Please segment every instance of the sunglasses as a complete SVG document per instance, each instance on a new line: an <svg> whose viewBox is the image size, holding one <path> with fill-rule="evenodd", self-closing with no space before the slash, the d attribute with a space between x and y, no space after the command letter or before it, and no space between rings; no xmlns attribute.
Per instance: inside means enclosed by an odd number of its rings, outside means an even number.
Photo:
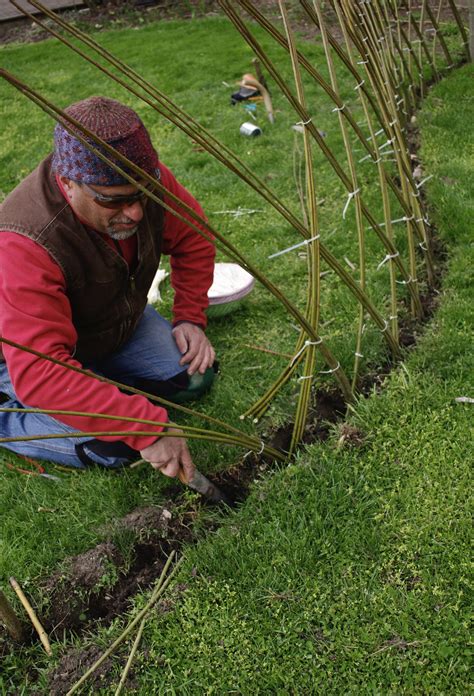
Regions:
<svg viewBox="0 0 474 696"><path fill-rule="evenodd" d="M106 195L96 191L83 182L81 185L92 197L95 203L102 207L112 209L120 209L124 207L129 206L137 202L145 202L147 196L145 192L140 190L133 194L119 195ZM146 190L151 192L154 188L154 184L146 183L145 188ZM159 170L156 170L155 175L158 180L160 177Z"/></svg>

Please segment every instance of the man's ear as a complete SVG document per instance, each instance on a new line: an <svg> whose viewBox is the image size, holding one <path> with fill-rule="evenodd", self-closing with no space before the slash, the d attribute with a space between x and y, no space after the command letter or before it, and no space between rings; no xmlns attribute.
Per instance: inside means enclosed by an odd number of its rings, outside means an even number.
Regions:
<svg viewBox="0 0 474 696"><path fill-rule="evenodd" d="M59 178L64 188L68 194L72 191L72 189L73 181L67 177L60 174Z"/></svg>

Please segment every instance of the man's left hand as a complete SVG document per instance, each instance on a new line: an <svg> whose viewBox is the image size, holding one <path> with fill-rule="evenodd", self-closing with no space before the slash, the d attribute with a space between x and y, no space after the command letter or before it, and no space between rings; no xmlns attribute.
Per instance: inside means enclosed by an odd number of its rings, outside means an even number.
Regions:
<svg viewBox="0 0 474 696"><path fill-rule="evenodd" d="M183 322L174 328L172 332L178 348L183 355L180 361L181 366L190 363L187 371L189 375L193 375L197 371L202 374L213 365L215 358L215 352L204 332L199 326L191 323Z"/></svg>

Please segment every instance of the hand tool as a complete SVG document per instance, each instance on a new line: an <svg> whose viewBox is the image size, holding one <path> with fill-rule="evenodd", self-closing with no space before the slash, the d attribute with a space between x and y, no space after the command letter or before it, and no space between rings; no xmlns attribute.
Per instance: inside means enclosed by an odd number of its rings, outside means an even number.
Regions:
<svg viewBox="0 0 474 696"><path fill-rule="evenodd" d="M222 502L230 506L231 502L223 492L200 472L196 468L190 481L187 480L183 470L180 468L178 473L178 477L182 483L186 485L193 490L198 492L210 502L215 503ZM146 460L140 459L130 465L130 468L135 468L144 463L146 463Z"/></svg>
<svg viewBox="0 0 474 696"><path fill-rule="evenodd" d="M196 468L192 477L190 480L187 480L182 469L180 468L178 475L181 482L193 490L197 491L206 498L209 502L218 503L222 502L230 506L230 501L224 493L214 484L200 472Z"/></svg>

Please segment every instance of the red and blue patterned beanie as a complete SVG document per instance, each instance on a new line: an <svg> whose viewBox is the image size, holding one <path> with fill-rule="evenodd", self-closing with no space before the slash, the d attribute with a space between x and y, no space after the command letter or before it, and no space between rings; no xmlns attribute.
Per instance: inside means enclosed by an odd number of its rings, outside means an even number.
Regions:
<svg viewBox="0 0 474 696"><path fill-rule="evenodd" d="M158 157L145 127L136 113L130 108L112 99L98 96L94 96L71 105L65 109L66 113L148 173L154 176L158 165ZM124 177L109 166L66 130L62 124L58 123L55 128L54 135L55 148L52 165L55 172L75 181L104 186L123 185L129 183ZM119 161L115 159L92 141L86 138L95 148L101 151L115 163L136 179L135 174Z"/></svg>

